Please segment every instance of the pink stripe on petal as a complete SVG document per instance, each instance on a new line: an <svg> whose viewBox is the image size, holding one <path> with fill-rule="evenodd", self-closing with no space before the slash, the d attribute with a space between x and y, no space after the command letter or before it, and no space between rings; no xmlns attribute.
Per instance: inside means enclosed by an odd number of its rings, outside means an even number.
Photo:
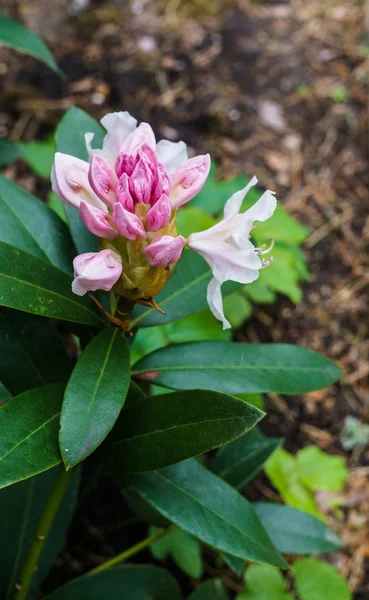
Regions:
<svg viewBox="0 0 369 600"><path fill-rule="evenodd" d="M77 256L73 261L74 273L74 280L72 284L72 290L76 295L83 296L89 291L93 291L100 290L109 291L121 276L122 270L122 262L121 257L110 249L106 249L97 253L85 253Z"/></svg>
<svg viewBox="0 0 369 600"><path fill-rule="evenodd" d="M171 216L172 206L168 196L164 193L161 197L151 208L147 214L146 226L148 231L155 232L159 229L166 226L170 220Z"/></svg>
<svg viewBox="0 0 369 600"><path fill-rule="evenodd" d="M172 176L170 196L172 206L178 208L190 200L201 190L205 183L210 169L210 156L208 155L194 157L177 167Z"/></svg>
<svg viewBox="0 0 369 600"><path fill-rule="evenodd" d="M186 242L185 238L181 236L174 237L166 235L156 238L150 245L145 248L144 253L150 265L154 267L166 266L178 261L181 255Z"/></svg>
<svg viewBox="0 0 369 600"><path fill-rule="evenodd" d="M116 193L116 200L127 210L134 212L134 201L131 195L129 187L129 178L127 174L123 173L118 182Z"/></svg>
<svg viewBox="0 0 369 600"><path fill-rule="evenodd" d="M109 165L104 158L96 154L92 155L88 176L90 185L99 198L110 208L115 202L115 191L117 184L117 178L115 172Z"/></svg>
<svg viewBox="0 0 369 600"><path fill-rule="evenodd" d="M146 238L146 233L143 225L141 219L134 214L125 209L120 203L116 203L113 207L113 219L116 226L120 234L127 239L131 240L135 240L139 237Z"/></svg>
<svg viewBox="0 0 369 600"><path fill-rule="evenodd" d="M132 196L136 202L142 202L146 204L150 204L152 185L152 173L148 163L148 160L141 155L137 164L129 180L129 188Z"/></svg>
<svg viewBox="0 0 369 600"><path fill-rule="evenodd" d="M91 205L84 201L82 201L79 208L79 214L87 229L92 233L100 238L113 239L117 237L117 231L113 227L110 215Z"/></svg>

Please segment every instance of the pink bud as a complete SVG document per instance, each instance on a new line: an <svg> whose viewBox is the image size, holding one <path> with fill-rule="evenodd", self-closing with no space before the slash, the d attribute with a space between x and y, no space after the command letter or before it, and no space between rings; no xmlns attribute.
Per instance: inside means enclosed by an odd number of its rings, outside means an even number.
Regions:
<svg viewBox="0 0 369 600"><path fill-rule="evenodd" d="M152 184L152 173L147 160L141 155L137 164L129 180L130 188L129 188L132 196L136 202L150 203Z"/></svg>
<svg viewBox="0 0 369 600"><path fill-rule="evenodd" d="M116 160L115 167L116 173L119 179L125 172L129 176L131 176L136 165L138 161L138 154L134 155L128 154L121 152L118 156Z"/></svg>
<svg viewBox="0 0 369 600"><path fill-rule="evenodd" d="M139 152L140 152L144 153L149 161L156 167L158 160L157 162L156 146L150 146L149 144L145 143L140 147Z"/></svg>
<svg viewBox="0 0 369 600"><path fill-rule="evenodd" d="M175 237L164 235L156 239L148 246L144 249L144 253L150 265L154 267L166 266L178 261L181 255L184 246L186 242L185 238L181 236Z"/></svg>
<svg viewBox="0 0 369 600"><path fill-rule="evenodd" d="M201 190L204 185L210 169L210 156L208 155L198 156L190 159L176 168L172 176L170 197L172 204L172 206L178 208L190 200Z"/></svg>
<svg viewBox="0 0 369 600"><path fill-rule="evenodd" d="M110 215L91 205L84 201L82 201L79 208L79 214L86 227L90 232L99 237L109 239L113 239L117 237L117 232L112 225L112 220Z"/></svg>
<svg viewBox="0 0 369 600"><path fill-rule="evenodd" d="M116 193L116 200L127 210L134 212L134 201L131 195L129 187L129 178L127 173L123 173L118 182Z"/></svg>
<svg viewBox="0 0 369 600"><path fill-rule="evenodd" d="M164 193L169 196L170 190L170 185L169 178L166 171L164 167L159 163L156 170L157 174L157 178L155 188L153 184L153 191L151 197L151 203L153 206Z"/></svg>
<svg viewBox="0 0 369 600"><path fill-rule="evenodd" d="M103 203L96 195L90 185L88 179L89 163L69 155L60 153L55 153L54 162L51 177L52 189L64 203L78 208L82 200L86 200L91 204L104 210L106 209Z"/></svg>
<svg viewBox="0 0 369 600"><path fill-rule="evenodd" d="M135 154L139 148L146 144L154 150L156 150L156 143L155 136L151 127L148 123L141 123L128 137L123 144L120 150L128 154Z"/></svg>
<svg viewBox="0 0 369 600"><path fill-rule="evenodd" d="M85 253L77 256L73 261L74 273L75 278L72 284L72 290L76 295L83 296L89 291L93 291L100 290L109 291L121 276L122 270L122 262L121 257L110 249L106 249L96 253Z"/></svg>
<svg viewBox="0 0 369 600"><path fill-rule="evenodd" d="M117 184L117 178L115 173L103 157L93 153L91 160L88 176L90 185L99 198L110 208L115 202L115 191Z"/></svg>
<svg viewBox="0 0 369 600"><path fill-rule="evenodd" d="M140 218L133 213L125 209L120 203L116 203L113 207L113 219L116 226L118 230L120 235L130 240L136 240L138 236L146 239L146 233L144 227Z"/></svg>
<svg viewBox="0 0 369 600"><path fill-rule="evenodd" d="M148 232L149 231L155 232L162 227L166 226L170 220L172 208L169 198L165 193L161 197L151 208L147 214L147 219L146 224Z"/></svg>

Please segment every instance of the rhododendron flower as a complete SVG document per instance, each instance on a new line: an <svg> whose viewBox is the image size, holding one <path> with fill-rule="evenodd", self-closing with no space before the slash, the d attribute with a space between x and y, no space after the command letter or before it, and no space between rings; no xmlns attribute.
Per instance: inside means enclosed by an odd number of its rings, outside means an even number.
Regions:
<svg viewBox="0 0 369 600"><path fill-rule="evenodd" d="M72 289L75 294L82 296L88 291L102 290L109 291L119 278L122 272L122 261L120 256L111 250L104 250L97 252L85 253L77 256L73 262L74 272L75 278L72 285Z"/></svg>
<svg viewBox="0 0 369 600"><path fill-rule="evenodd" d="M276 199L271 191L267 190L254 205L243 213L240 213L242 202L250 188L258 184L255 176L246 187L232 195L225 205L224 212L224 218L219 223L204 231L191 234L188 239L188 246L199 253L208 263L212 270L213 277L208 286L207 293L207 300L213 315L223 323L223 329L230 328L230 324L224 315L221 287L225 281L230 280L244 284L251 283L259 277L259 270L270 262L260 258L261 254L265 253L265 249L255 248L250 239L250 234L254 221L264 221L272 215L276 207Z"/></svg>
<svg viewBox="0 0 369 600"><path fill-rule="evenodd" d="M176 209L186 203L198 193L203 186L209 173L210 163L209 154L188 159L186 145L163 140L157 144L150 124L142 123L137 127L137 122L127 111L105 115L101 122L107 131L101 149L92 148L93 134L86 133L86 144L89 156L89 162L61 153L56 153L51 177L53 190L63 202L77 208L81 218L88 230L100 238L100 248L104 251L108 250L121 257L121 275L117 278L110 276L106 261L95 258L93 264L99 266L99 276L89 278L79 272L81 263L87 268L86 255L81 255L82 262L76 260L76 279L72 289L76 292L100 289L107 290L114 286L116 291L130 300L137 301L157 294L165 283L171 270L180 257L185 243L184 238L176 236ZM107 269L106 279L101 272L105 265Z"/></svg>

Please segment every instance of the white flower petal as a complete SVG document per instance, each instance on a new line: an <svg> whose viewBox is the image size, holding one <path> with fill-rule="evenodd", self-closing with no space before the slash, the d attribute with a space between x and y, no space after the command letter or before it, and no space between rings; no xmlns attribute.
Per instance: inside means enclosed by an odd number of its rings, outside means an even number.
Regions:
<svg viewBox="0 0 369 600"><path fill-rule="evenodd" d="M226 203L224 209L224 218L227 219L231 218L240 212L241 205L246 195L250 189L256 185L258 181L257 177L254 176L248 184L241 190L233 194Z"/></svg>
<svg viewBox="0 0 369 600"><path fill-rule="evenodd" d="M116 112L107 114L101 119L101 123L107 132L103 142L103 155L109 163L114 165L116 157L117 157L123 144L128 137L137 128L137 120L126 111L122 112Z"/></svg>
<svg viewBox="0 0 369 600"><path fill-rule="evenodd" d="M221 285L219 281L215 278L213 278L208 285L207 292L207 300L210 309L215 318L223 322L223 329L227 329L231 328L231 325L224 315L223 306L223 301L221 293Z"/></svg>
<svg viewBox="0 0 369 600"><path fill-rule="evenodd" d="M274 192L267 190L254 205L247 210L244 214L244 218L251 222L258 221L264 221L271 217L276 209L277 201L274 195Z"/></svg>
<svg viewBox="0 0 369 600"><path fill-rule="evenodd" d="M187 146L183 141L177 142L172 142L168 140L162 140L156 145L157 154L159 162L163 164L169 174L173 173L176 168L183 163L188 160L187 150Z"/></svg>

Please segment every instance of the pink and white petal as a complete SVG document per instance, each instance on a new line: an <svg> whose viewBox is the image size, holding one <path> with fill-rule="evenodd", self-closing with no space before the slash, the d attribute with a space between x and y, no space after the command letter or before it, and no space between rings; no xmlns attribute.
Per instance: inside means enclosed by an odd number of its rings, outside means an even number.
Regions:
<svg viewBox="0 0 369 600"><path fill-rule="evenodd" d="M127 173L123 173L118 182L116 190L116 200L127 210L134 212L134 201L131 195L130 191L129 178Z"/></svg>
<svg viewBox="0 0 369 600"><path fill-rule="evenodd" d="M112 225L112 220L109 214L104 212L97 208L92 206L86 202L82 201L79 208L79 214L87 229L96 236L107 239L115 239L118 234L116 230Z"/></svg>
<svg viewBox="0 0 369 600"><path fill-rule="evenodd" d="M148 161L144 156L140 156L140 157L130 178L129 179L129 190L135 202L142 202L146 204L150 204L153 177Z"/></svg>
<svg viewBox="0 0 369 600"><path fill-rule="evenodd" d="M175 169L171 179L171 184L170 199L174 208L178 208L186 203L190 200L201 190L205 183L209 173L210 167L210 157L208 153L207 155L197 156L190 159Z"/></svg>
<svg viewBox="0 0 369 600"><path fill-rule="evenodd" d="M52 189L64 203L78 208L82 200L86 201L102 210L106 211L107 209L92 189L88 180L89 163L73 156L57 152L55 155L54 160L51 177Z"/></svg>
<svg viewBox="0 0 369 600"><path fill-rule="evenodd" d="M166 266L177 262L181 255L186 242L185 238L181 236L174 237L166 235L156 238L150 245L145 248L144 253L150 265L156 267Z"/></svg>
<svg viewBox="0 0 369 600"><path fill-rule="evenodd" d="M158 160L165 168L169 174L172 174L177 167L188 160L187 148L186 144L182 141L177 142L173 142L168 140L162 140L157 144L156 149Z"/></svg>
<svg viewBox="0 0 369 600"><path fill-rule="evenodd" d="M169 177L164 167L159 163L156 168L156 181L153 185L150 203L153 205L160 199L163 194L167 195L169 198L170 190L170 184Z"/></svg>
<svg viewBox="0 0 369 600"><path fill-rule="evenodd" d="M151 127L148 123L141 123L129 136L122 145L119 152L125 152L126 154L130 154L134 155L142 146L146 145L156 152L156 141L154 133Z"/></svg>
<svg viewBox="0 0 369 600"><path fill-rule="evenodd" d="M118 180L114 170L110 166L104 158L95 154L92 156L88 176L90 185L95 193L106 206L110 207L116 202L115 191L117 186Z"/></svg>
<svg viewBox="0 0 369 600"><path fill-rule="evenodd" d="M212 278L208 285L207 292L207 301L210 309L212 313L216 319L221 321L223 325L223 330L231 328L231 325L227 319L225 318L223 306L223 301L221 293L221 284L216 278Z"/></svg>
<svg viewBox="0 0 369 600"><path fill-rule="evenodd" d="M151 208L147 214L146 224L147 230L151 232L155 232L164 227L169 223L171 216L172 207L169 198L166 194L162 194L160 198Z"/></svg>
<svg viewBox="0 0 369 600"><path fill-rule="evenodd" d="M241 208L242 203L246 195L250 189L256 185L258 181L257 177L254 176L248 184L242 189L234 193L228 200L225 205L224 210L224 218L229 219L233 217L239 213Z"/></svg>
<svg viewBox="0 0 369 600"><path fill-rule="evenodd" d="M101 123L107 132L103 142L103 152L106 159L113 168L114 166L116 158L121 151L124 144L137 128L137 120L126 111L121 111L107 114L101 119Z"/></svg>
<svg viewBox="0 0 369 600"><path fill-rule="evenodd" d="M244 218L252 222L257 221L264 221L273 215L277 205L277 201L275 197L274 192L267 190L262 195L259 200L244 213Z"/></svg>
<svg viewBox="0 0 369 600"><path fill-rule="evenodd" d="M76 295L83 296L89 291L93 291L100 290L109 291L120 278L122 271L122 262L121 257L110 249L106 249L96 253L85 253L77 256L73 261L74 273L74 279L72 283L72 290Z"/></svg>
<svg viewBox="0 0 369 600"><path fill-rule="evenodd" d="M113 207L113 220L120 234L127 239L132 240L136 240L138 236L144 239L146 238L146 233L142 222L140 218L133 213L125 209L120 203L116 203Z"/></svg>

